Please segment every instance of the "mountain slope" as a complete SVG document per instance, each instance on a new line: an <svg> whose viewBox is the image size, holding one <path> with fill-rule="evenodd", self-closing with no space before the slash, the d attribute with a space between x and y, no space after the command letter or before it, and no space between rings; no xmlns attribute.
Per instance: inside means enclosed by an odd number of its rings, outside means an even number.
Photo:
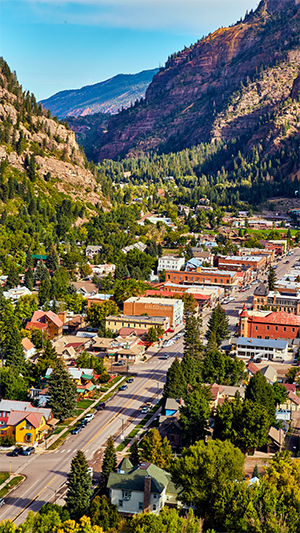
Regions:
<svg viewBox="0 0 300 533"><path fill-rule="evenodd" d="M297 85L293 84L297 77L300 60L300 0L262 0L256 11L247 15L244 20L228 28L222 28L183 51L170 57L166 64L154 78L147 90L143 101L109 119L107 132L103 132L92 159L100 161L106 158L122 157L156 150L163 152L178 150L203 142L210 142L217 138L231 139L246 132L250 145L249 133L253 132L253 143L259 137L271 137L273 144L280 141L285 114L298 115L287 102L288 113L283 113L282 106L294 91L293 97L297 96ZM298 131L298 121L294 125Z"/></svg>
<svg viewBox="0 0 300 533"><path fill-rule="evenodd" d="M143 97L147 88L153 77L159 71L157 69L143 71L132 75L120 74L102 82L93 85L89 85L77 90L68 90L59 92L47 99L41 101L43 107L50 110L52 114L57 115L59 119L68 116L83 116L96 113L108 113L112 114L117 113L121 108L126 108L138 99Z"/></svg>

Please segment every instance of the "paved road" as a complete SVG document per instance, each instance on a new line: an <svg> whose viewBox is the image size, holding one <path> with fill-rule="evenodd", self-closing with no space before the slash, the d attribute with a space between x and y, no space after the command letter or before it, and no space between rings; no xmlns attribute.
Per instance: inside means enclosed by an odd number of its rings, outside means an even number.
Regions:
<svg viewBox="0 0 300 533"><path fill-rule="evenodd" d="M55 494L66 481L66 477L70 467L70 463L77 450L81 449L85 452L87 459L91 461L94 455L105 443L110 436L122 431L122 423L134 422L138 423L143 417L140 411L140 407L144 402L156 399L158 394L161 394L166 375L166 371L176 356L182 354L183 340L179 339L172 347L164 348L145 363L134 366L134 371L137 375L126 391L117 393L108 403L105 410L96 413L94 420L87 425L79 435L69 436L63 445L55 451L28 457L10 457L4 454L0 454L1 462L1 471L10 471L24 474L26 479L6 500L6 505L0 509L0 520L11 518L16 525L23 522L29 511L38 511L43 504L53 498ZM160 357L167 351L170 355L169 359L164 360ZM130 432L129 426L128 431L124 430L124 435Z"/></svg>

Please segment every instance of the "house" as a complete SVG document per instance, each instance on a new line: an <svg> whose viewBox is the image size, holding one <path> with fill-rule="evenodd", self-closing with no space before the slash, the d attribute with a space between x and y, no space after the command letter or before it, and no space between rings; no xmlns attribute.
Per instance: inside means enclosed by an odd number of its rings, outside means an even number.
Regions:
<svg viewBox="0 0 300 533"><path fill-rule="evenodd" d="M24 350L26 360L32 357L36 352L36 350L33 344L28 337L26 337L22 339L22 343Z"/></svg>
<svg viewBox="0 0 300 533"><path fill-rule="evenodd" d="M277 381L277 370L273 367L269 365L260 369L261 374L265 377L268 383L273 384Z"/></svg>
<svg viewBox="0 0 300 533"><path fill-rule="evenodd" d="M192 249L193 257L199 259L202 263L209 264L211 267L213 264L213 260L214 256L209 251L205 251L200 247L193 247Z"/></svg>
<svg viewBox="0 0 300 533"><path fill-rule="evenodd" d="M14 302L18 301L20 297L27 295L31 295L32 293L27 287L23 286L17 286L19 287L8 289L10 290L4 291L3 292L3 297L8 300L12 300L12 302Z"/></svg>
<svg viewBox="0 0 300 533"><path fill-rule="evenodd" d="M287 312L253 311L248 310L245 303L239 318L239 337L247 337L269 339L294 339L297 337L300 325L300 317Z"/></svg>
<svg viewBox="0 0 300 533"><path fill-rule="evenodd" d="M93 259L96 254L100 253L102 249L102 245L88 245L86 249L86 256L90 258L91 259Z"/></svg>
<svg viewBox="0 0 300 533"><path fill-rule="evenodd" d="M147 247L147 245L141 242L137 242L133 244L125 247L120 250L125 254L127 254L129 251L137 249L138 251L143 252L144 252Z"/></svg>
<svg viewBox="0 0 300 533"><path fill-rule="evenodd" d="M128 458L124 458L120 465L117 472L110 472L107 485L109 492L111 503L117 506L119 513L129 516L144 512L150 512L155 514L159 514L160 510L166 505L178 507L178 496L180 489L176 488L171 478L171 474L156 466L150 463L142 463L134 467Z"/></svg>
<svg viewBox="0 0 300 533"><path fill-rule="evenodd" d="M175 414L177 415L165 417L161 416L159 422L159 426L158 430L162 439L167 438L173 450L175 451L181 450L183 446L182 442L182 438L180 425L179 420L179 411Z"/></svg>
<svg viewBox="0 0 300 533"><path fill-rule="evenodd" d="M180 271L183 266L184 266L185 262L185 261L184 257L173 256L169 255L165 255L158 259L158 265L157 272L161 272L164 270L171 270Z"/></svg>
<svg viewBox="0 0 300 533"><path fill-rule="evenodd" d="M237 357L249 357L255 359L260 358L268 360L281 361L288 359L288 341L284 340L267 339L263 339L244 337L238 337L236 347L237 353Z"/></svg>
<svg viewBox="0 0 300 533"><path fill-rule="evenodd" d="M63 320L60 319L62 315L58 315L51 311L43 312L45 311L35 311L32 317L31 321L26 324L26 329L32 329L36 328L45 330L51 340L55 340L62 336L63 330Z"/></svg>
<svg viewBox="0 0 300 533"><path fill-rule="evenodd" d="M81 329L85 327L85 320L82 315L75 315L64 323L63 326L63 333L66 334L75 334Z"/></svg>
<svg viewBox="0 0 300 533"><path fill-rule="evenodd" d="M95 332L92 336L87 336L89 335L84 336L74 335L66 335L52 342L54 348L55 348L58 355L68 357L68 353L70 353L70 357L77 356L83 351L88 349L92 344L93 338L97 336ZM71 347L72 351L68 351ZM84 333L81 334L84 335Z"/></svg>
<svg viewBox="0 0 300 533"><path fill-rule="evenodd" d="M47 433L48 428L45 417L42 412L11 411L11 412L6 425L1 427L0 433L2 436L6 435L14 437L17 443L35 444L42 438L45 433Z"/></svg>
<svg viewBox="0 0 300 533"><path fill-rule="evenodd" d="M254 376L259 370L259 368L252 362L250 362L247 367L247 371L250 378Z"/></svg>
<svg viewBox="0 0 300 533"><path fill-rule="evenodd" d="M280 451L281 451L284 445L285 439L285 432L281 429L276 429L275 427L271 426L268 435L272 441L273 445ZM268 454L269 452L269 444L268 446Z"/></svg>
<svg viewBox="0 0 300 533"><path fill-rule="evenodd" d="M197 272L197 269L201 267L202 265L202 261L198 258L194 258L196 257L189 259L185 265L185 271L190 272Z"/></svg>
<svg viewBox="0 0 300 533"><path fill-rule="evenodd" d="M299 412L300 410L300 397L296 395L296 393L291 390L290 390L288 394L288 397L284 403L280 405L280 409L287 410L289 410L293 412Z"/></svg>
<svg viewBox="0 0 300 533"><path fill-rule="evenodd" d="M98 291L97 287L98 286L93 283L88 281L82 281L78 282L74 282L72 283L76 290L76 294L80 294L85 298L91 297L95 295Z"/></svg>

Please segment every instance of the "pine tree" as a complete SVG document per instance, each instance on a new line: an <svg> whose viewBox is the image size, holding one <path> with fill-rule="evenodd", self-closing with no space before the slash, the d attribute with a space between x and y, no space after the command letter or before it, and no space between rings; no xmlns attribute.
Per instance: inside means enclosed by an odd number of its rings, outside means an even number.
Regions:
<svg viewBox="0 0 300 533"><path fill-rule="evenodd" d="M229 323L228 318L225 311L219 303L213 311L209 321L208 328L206 334L206 339L210 339L211 334L214 333L216 337L213 337L218 345L220 345L222 341L230 337L229 328Z"/></svg>
<svg viewBox="0 0 300 533"><path fill-rule="evenodd" d="M32 291L34 284L34 277L33 272L31 267L28 267L25 273L24 280L24 285L31 291Z"/></svg>
<svg viewBox="0 0 300 533"><path fill-rule="evenodd" d="M137 440L136 437L133 443L130 448L130 453L129 458L133 466L138 466L140 461L139 453L139 449Z"/></svg>
<svg viewBox="0 0 300 533"><path fill-rule="evenodd" d="M6 365L14 369L18 373L24 372L25 368L25 355L23 346L21 336L18 329L14 324L12 327L8 335L6 342L5 351L4 353L6 361Z"/></svg>
<svg viewBox="0 0 300 533"><path fill-rule="evenodd" d="M202 355L203 347L200 339L201 329L201 321L197 318L193 316L187 317L184 336L184 354L190 355L194 357L198 357Z"/></svg>
<svg viewBox="0 0 300 533"><path fill-rule="evenodd" d="M51 246L51 248L46 261L46 265L48 269L54 271L58 269L59 267L59 259L58 255L54 246Z"/></svg>
<svg viewBox="0 0 300 533"><path fill-rule="evenodd" d="M54 417L59 419L64 420L74 415L76 407L77 401L76 385L67 370L63 361L59 359L49 378L49 397L50 395L49 405L53 412Z"/></svg>
<svg viewBox="0 0 300 533"><path fill-rule="evenodd" d="M39 289L39 294L38 292L39 297L39 301L40 305L44 305L46 302L50 300L51 290L51 282L49 278L45 278L41 283Z"/></svg>
<svg viewBox="0 0 300 533"><path fill-rule="evenodd" d="M157 428L152 428L148 433L146 437L142 440L140 450L140 456L143 461L148 461L154 464L160 468L169 468L170 463L173 457L172 449L166 437L162 440L159 432Z"/></svg>
<svg viewBox="0 0 300 533"><path fill-rule="evenodd" d="M80 450L78 450L71 463L71 467L67 477L67 483L68 489L66 497L66 505L71 517L75 520L79 520L83 515L87 515L89 510L92 494L92 478L88 471L88 464L84 453Z"/></svg>
<svg viewBox="0 0 300 533"><path fill-rule="evenodd" d="M116 472L117 462L116 452L114 446L114 442L112 436L110 436L105 450L104 455L102 466L102 478L106 483L110 472Z"/></svg>
<svg viewBox="0 0 300 533"><path fill-rule="evenodd" d="M270 267L269 269L268 278L268 285L269 291L274 291L276 287L277 278L276 277L275 269L274 267Z"/></svg>
<svg viewBox="0 0 300 533"><path fill-rule="evenodd" d="M174 361L167 371L166 381L164 389L164 398L170 398L179 399L186 391L186 382L185 377L183 373L179 359L176 357Z"/></svg>
<svg viewBox="0 0 300 533"><path fill-rule="evenodd" d="M33 268L34 264L34 261L33 261L31 248L29 248L27 252L26 259L25 267L26 269L31 268Z"/></svg>
<svg viewBox="0 0 300 533"><path fill-rule="evenodd" d="M8 273L8 275L6 283L6 287L10 289L11 288L17 287L19 284L20 279L19 278L19 272L16 264L14 263L13 263Z"/></svg>
<svg viewBox="0 0 300 533"><path fill-rule="evenodd" d="M268 383L265 377L260 373L262 372L257 372L251 379L245 390L245 398L254 402L266 408L270 418L270 424L274 422L275 416L275 402L273 389L271 384Z"/></svg>
<svg viewBox="0 0 300 533"><path fill-rule="evenodd" d="M257 464L256 464L253 471L252 477L256 477L259 478L259 472Z"/></svg>

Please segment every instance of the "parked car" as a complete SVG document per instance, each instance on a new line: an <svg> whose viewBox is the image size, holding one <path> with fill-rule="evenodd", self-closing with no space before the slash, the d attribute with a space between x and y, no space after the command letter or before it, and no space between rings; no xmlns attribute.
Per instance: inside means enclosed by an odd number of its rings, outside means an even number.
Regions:
<svg viewBox="0 0 300 533"><path fill-rule="evenodd" d="M81 426L78 426L74 428L71 432L72 435L76 435L80 433L81 429L82 429Z"/></svg>
<svg viewBox="0 0 300 533"><path fill-rule="evenodd" d="M5 506L5 500L2 498L0 498L0 509L4 504Z"/></svg>
<svg viewBox="0 0 300 533"><path fill-rule="evenodd" d="M254 363L255 362L256 363L261 363L262 362L262 358L258 357L260 358L255 359Z"/></svg>
<svg viewBox="0 0 300 533"><path fill-rule="evenodd" d="M28 456L35 453L35 447L28 447L25 449L23 449L22 455Z"/></svg>
<svg viewBox="0 0 300 533"><path fill-rule="evenodd" d="M141 410L142 413L145 414L149 412L149 407L146 405L142 407Z"/></svg>
<svg viewBox="0 0 300 533"><path fill-rule="evenodd" d="M119 387L119 391L123 391L127 389L128 385L127 387L127 384L124 384Z"/></svg>
<svg viewBox="0 0 300 533"><path fill-rule="evenodd" d="M105 402L101 402L96 406L96 410L99 410L97 411L105 409Z"/></svg>
<svg viewBox="0 0 300 533"><path fill-rule="evenodd" d="M127 383L131 383L135 380L133 379L135 378L131 377L127 379Z"/></svg>
<svg viewBox="0 0 300 533"><path fill-rule="evenodd" d="M77 366L75 365L77 364L76 361L72 361L70 364L71 367Z"/></svg>
<svg viewBox="0 0 300 533"><path fill-rule="evenodd" d="M120 360L116 363L118 367L119 366L123 366L127 364L126 363L124 360Z"/></svg>
<svg viewBox="0 0 300 533"><path fill-rule="evenodd" d="M86 426L88 422L88 421L84 419L80 421L78 425L82 428L85 427L86 427Z"/></svg>
<svg viewBox="0 0 300 533"><path fill-rule="evenodd" d="M21 454L22 454L23 450L23 448L21 447L17 447L15 448L11 451L9 455L12 456L17 456Z"/></svg>
<svg viewBox="0 0 300 533"><path fill-rule="evenodd" d="M168 359L169 358L169 354L167 353L163 353L165 354L161 357L164 359Z"/></svg>
<svg viewBox="0 0 300 533"><path fill-rule="evenodd" d="M94 418L94 414L92 413L88 413L90 414L87 414L83 420L84 421L89 422L93 420Z"/></svg>

